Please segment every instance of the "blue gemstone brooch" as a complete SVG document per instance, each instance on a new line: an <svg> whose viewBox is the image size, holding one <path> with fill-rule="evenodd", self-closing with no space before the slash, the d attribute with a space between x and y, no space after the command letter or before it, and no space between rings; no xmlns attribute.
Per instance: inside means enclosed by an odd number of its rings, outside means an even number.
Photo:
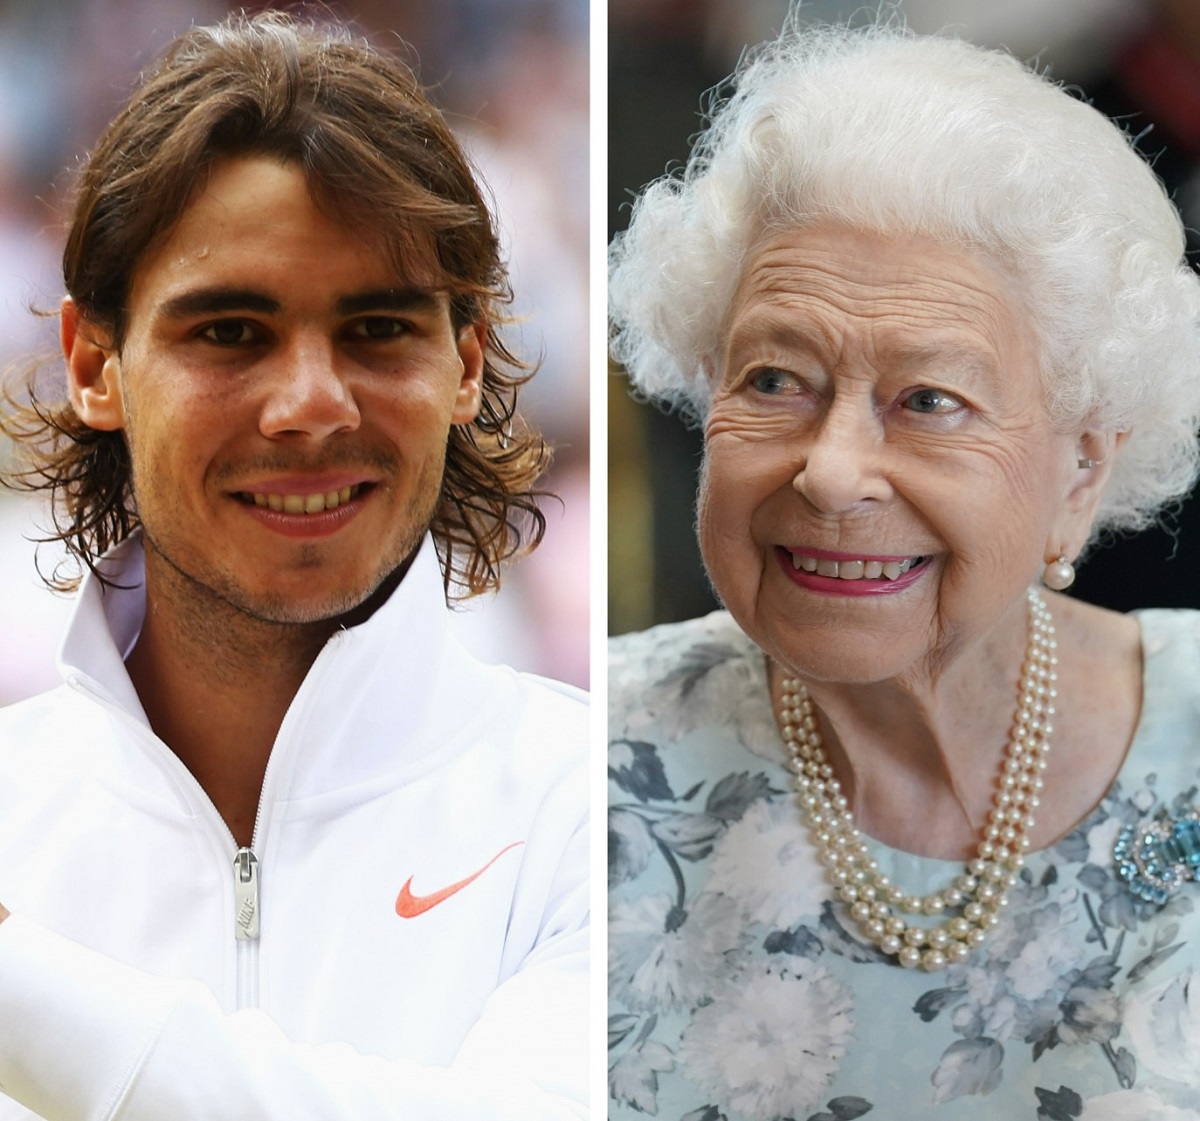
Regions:
<svg viewBox="0 0 1200 1121"><path fill-rule="evenodd" d="M1200 879L1200 810L1193 810L1177 818L1165 816L1152 822L1123 828L1114 847L1114 856L1118 873L1134 897L1161 906L1178 892L1185 882Z"/></svg>

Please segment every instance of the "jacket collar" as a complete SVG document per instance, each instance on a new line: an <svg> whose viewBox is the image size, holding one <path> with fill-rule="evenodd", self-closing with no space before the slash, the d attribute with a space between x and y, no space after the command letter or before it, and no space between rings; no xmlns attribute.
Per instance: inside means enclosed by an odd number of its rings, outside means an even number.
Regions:
<svg viewBox="0 0 1200 1121"><path fill-rule="evenodd" d="M314 663L288 711L279 738L344 738L353 724L355 740L361 735L376 742L383 733L392 743L415 731L436 711L435 696L444 690L454 664L461 673L464 655L447 636L447 614L440 566L433 539L427 535L406 575L389 598L364 624L335 633ZM63 678L101 697L144 725L149 723L123 663L136 642L146 613L144 546L139 533L104 556L98 568L110 583L107 587L90 572L85 578L59 652L58 665ZM342 758L338 787L351 777Z"/></svg>
<svg viewBox="0 0 1200 1121"><path fill-rule="evenodd" d="M65 680L73 684L79 683L130 713L144 723L148 723L136 692L125 670L124 661L136 643L145 615L145 571L141 535L135 534L105 555L96 566L110 583L107 587L90 571L85 576L58 653L58 670Z"/></svg>

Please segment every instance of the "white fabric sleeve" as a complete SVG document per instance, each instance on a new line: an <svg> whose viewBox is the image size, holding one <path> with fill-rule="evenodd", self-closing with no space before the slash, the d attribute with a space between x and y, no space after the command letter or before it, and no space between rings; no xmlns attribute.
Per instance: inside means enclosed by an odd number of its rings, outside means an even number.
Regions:
<svg viewBox="0 0 1200 1121"><path fill-rule="evenodd" d="M15 913L0 925L0 1091L51 1121L321 1121L560 1121L587 1117L587 926L561 931L535 947L522 967L493 993L451 1066L437 1067L361 1055L347 1044L301 1044L290 1041L264 1011L247 1009L226 1015L203 984L159 979L86 949Z"/></svg>

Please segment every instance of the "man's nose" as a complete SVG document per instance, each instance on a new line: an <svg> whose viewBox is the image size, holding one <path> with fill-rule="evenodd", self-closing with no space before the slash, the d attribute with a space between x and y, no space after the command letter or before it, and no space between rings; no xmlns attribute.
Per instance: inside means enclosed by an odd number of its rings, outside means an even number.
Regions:
<svg viewBox="0 0 1200 1121"><path fill-rule="evenodd" d="M818 512L832 514L848 511L865 502L885 500L891 496L892 488L885 471L886 448L883 426L869 401L858 397L834 399L816 427L799 446L799 465L792 485Z"/></svg>
<svg viewBox="0 0 1200 1121"><path fill-rule="evenodd" d="M275 438L296 435L320 440L341 431L351 431L360 427L361 417L352 388L344 370L339 368L339 356L331 342L325 339L301 339L274 355L268 390L261 409L259 427L264 436Z"/></svg>

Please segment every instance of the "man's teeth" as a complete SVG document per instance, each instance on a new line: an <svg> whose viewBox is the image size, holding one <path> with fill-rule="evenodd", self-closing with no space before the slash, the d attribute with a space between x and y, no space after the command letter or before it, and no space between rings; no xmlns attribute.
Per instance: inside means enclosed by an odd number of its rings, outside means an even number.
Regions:
<svg viewBox="0 0 1200 1121"><path fill-rule="evenodd" d="M251 496L256 506L292 514L314 514L333 509L347 502L359 493L361 485L354 485L323 493L304 495L289 495L254 493Z"/></svg>
<svg viewBox="0 0 1200 1121"><path fill-rule="evenodd" d="M852 560L837 561L824 558L816 558L793 553L792 562L795 569L828 577L846 580L871 579L885 579L894 580L915 566L922 558L918 556L908 558L902 561Z"/></svg>

